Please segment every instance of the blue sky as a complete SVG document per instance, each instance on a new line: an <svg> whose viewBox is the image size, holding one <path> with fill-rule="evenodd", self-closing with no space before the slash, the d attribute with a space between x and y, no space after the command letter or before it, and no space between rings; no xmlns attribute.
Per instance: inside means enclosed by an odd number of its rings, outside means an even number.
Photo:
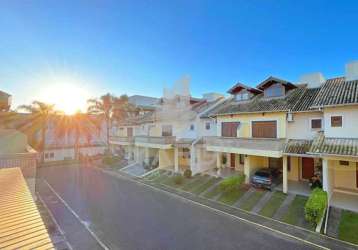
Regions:
<svg viewBox="0 0 358 250"><path fill-rule="evenodd" d="M277 0L253 1L200 1L196 0L164 1L77 1L5 1L0 2L0 89L7 91L13 95L15 105L39 98L40 89L52 84L53 79L70 79L87 89L90 95L99 95L108 92L116 94L140 94L161 96L163 86L170 86L175 81L185 75L190 76L192 94L197 97L206 92L224 92L237 81L254 86L271 74L294 82L304 73L320 71L328 78L344 74L344 63L358 58L358 34L356 14L358 10L358 1L281 1Z"/></svg>

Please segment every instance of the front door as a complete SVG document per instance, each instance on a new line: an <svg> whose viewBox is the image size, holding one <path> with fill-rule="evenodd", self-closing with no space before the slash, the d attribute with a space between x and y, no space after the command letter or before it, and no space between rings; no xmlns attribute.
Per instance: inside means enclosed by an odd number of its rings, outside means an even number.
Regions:
<svg viewBox="0 0 358 250"><path fill-rule="evenodd" d="M235 154L231 153L230 156L230 164L231 168L235 168Z"/></svg>
<svg viewBox="0 0 358 250"><path fill-rule="evenodd" d="M312 158L302 158L302 178L305 179L311 179L314 175L314 159Z"/></svg>

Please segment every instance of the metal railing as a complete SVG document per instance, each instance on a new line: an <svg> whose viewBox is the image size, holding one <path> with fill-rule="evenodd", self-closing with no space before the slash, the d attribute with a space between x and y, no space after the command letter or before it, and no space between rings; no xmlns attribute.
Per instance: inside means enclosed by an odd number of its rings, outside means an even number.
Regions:
<svg viewBox="0 0 358 250"><path fill-rule="evenodd" d="M138 143L144 143L161 144L174 144L176 139L176 137L172 136L135 136L135 142Z"/></svg>

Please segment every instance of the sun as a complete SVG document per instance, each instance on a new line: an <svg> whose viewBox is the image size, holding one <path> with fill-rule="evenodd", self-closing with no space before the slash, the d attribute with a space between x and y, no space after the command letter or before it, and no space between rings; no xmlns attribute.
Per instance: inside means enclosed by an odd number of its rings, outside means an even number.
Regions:
<svg viewBox="0 0 358 250"><path fill-rule="evenodd" d="M45 102L50 104L54 104L56 110L63 111L65 114L70 115L75 113L79 111L85 112L87 105L87 101L90 97L89 92L78 84L71 82L65 82L61 83L57 83L49 84L43 88L41 92L40 99Z"/></svg>

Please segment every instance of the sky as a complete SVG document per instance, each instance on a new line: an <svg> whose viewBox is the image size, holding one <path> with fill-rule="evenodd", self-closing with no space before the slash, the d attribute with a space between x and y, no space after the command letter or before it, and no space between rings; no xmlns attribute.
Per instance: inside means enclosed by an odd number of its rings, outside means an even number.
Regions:
<svg viewBox="0 0 358 250"><path fill-rule="evenodd" d="M237 81L254 87L270 75L296 82L302 74L320 71L326 78L344 75L344 66L347 62L358 59L358 28L356 15L358 11L358 1L289 1L274 0L226 1L175 0L95 1L43 1L1 0L0 8L0 89L13 95L13 107L37 99L48 102L61 102L81 107L87 98L99 96L108 92L117 95L126 94L130 95L137 94L160 97L164 86L170 86L183 76L191 78L190 86L192 95L198 97L207 92L217 92L224 93Z"/></svg>

